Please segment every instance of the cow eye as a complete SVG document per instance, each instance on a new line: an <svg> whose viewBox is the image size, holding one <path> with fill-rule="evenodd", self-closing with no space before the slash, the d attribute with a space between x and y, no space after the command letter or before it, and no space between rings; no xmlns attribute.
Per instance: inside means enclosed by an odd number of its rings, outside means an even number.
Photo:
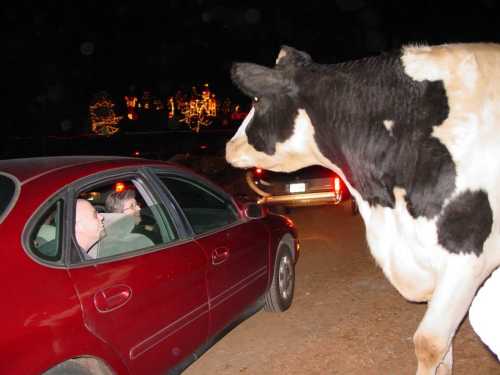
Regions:
<svg viewBox="0 0 500 375"><path fill-rule="evenodd" d="M254 102L258 102L259 100L259 98L258 97L254 97L253 100Z"/></svg>

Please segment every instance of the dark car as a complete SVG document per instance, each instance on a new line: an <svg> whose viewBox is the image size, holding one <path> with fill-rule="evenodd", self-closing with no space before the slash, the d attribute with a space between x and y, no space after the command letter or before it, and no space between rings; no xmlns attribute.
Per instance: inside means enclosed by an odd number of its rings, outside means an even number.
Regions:
<svg viewBox="0 0 500 375"><path fill-rule="evenodd" d="M134 158L80 156L1 160L0 165L0 228L2 261L0 267L2 278L0 290L4 303L0 315L2 323L0 374L106 374L152 374L179 373L239 322L264 306L268 311L284 311L291 305L294 293L295 265L299 255L296 229L290 219L269 213L256 203L240 203L207 179L175 164ZM107 211L106 199L111 194L131 190L135 195L134 207L140 210L140 217ZM97 241L87 247L82 244L82 229L94 228L99 235ZM83 206L97 225L89 227L79 215Z"/></svg>
<svg viewBox="0 0 500 375"><path fill-rule="evenodd" d="M279 209L302 206L325 205L336 205L346 201L354 212L356 212L356 205L347 188L339 176L330 170L320 166L312 166L290 173L283 173L267 171L260 168L254 168L247 170L246 177L247 182L251 189L259 195L258 203Z"/></svg>

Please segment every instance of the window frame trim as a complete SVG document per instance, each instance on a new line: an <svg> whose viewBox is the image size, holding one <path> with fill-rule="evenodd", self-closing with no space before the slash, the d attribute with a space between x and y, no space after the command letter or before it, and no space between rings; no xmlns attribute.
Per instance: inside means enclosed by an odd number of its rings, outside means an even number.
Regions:
<svg viewBox="0 0 500 375"><path fill-rule="evenodd" d="M28 257L37 263L51 268L55 268L59 269L67 267L67 253L66 248L67 234L65 229L66 225L66 215L67 207L66 191L62 189L52 195L45 200L28 219L24 228L23 229L21 237L22 247ZM54 205L59 201L62 201L63 206L62 209L62 217L61 224L62 228L56 228L56 230L60 230L60 240L59 244L61 248L61 256L59 260L54 261L43 259L33 252L30 245L30 238L36 226L44 215Z"/></svg>
<svg viewBox="0 0 500 375"><path fill-rule="evenodd" d="M6 172L0 171L0 175L1 175L13 181L14 185L14 191L12 196L8 204L5 209L0 215L0 226L2 223L8 216L16 204L19 198L21 190L21 183L17 177L11 174Z"/></svg>

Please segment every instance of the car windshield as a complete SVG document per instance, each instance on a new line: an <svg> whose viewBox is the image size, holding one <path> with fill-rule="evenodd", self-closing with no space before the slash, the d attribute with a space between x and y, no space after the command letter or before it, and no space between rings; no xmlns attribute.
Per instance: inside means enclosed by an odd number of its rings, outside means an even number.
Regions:
<svg viewBox="0 0 500 375"><path fill-rule="evenodd" d="M14 196L15 198L16 186L16 182L11 178L5 175L0 174L0 223L2 222L7 211L13 201Z"/></svg>

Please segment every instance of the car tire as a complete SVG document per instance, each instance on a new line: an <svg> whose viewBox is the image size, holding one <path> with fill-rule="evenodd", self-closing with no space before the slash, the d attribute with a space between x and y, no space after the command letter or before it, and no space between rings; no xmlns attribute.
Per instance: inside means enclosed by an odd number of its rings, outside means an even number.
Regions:
<svg viewBox="0 0 500 375"><path fill-rule="evenodd" d="M295 266L291 251L287 245L281 244L277 253L271 285L265 296L265 301L264 310L272 312L282 312L287 310L290 306L293 300L295 284Z"/></svg>
<svg viewBox="0 0 500 375"><path fill-rule="evenodd" d="M75 361L71 360L60 364L56 366L50 370L44 373L43 375L92 375L92 372L87 368Z"/></svg>

